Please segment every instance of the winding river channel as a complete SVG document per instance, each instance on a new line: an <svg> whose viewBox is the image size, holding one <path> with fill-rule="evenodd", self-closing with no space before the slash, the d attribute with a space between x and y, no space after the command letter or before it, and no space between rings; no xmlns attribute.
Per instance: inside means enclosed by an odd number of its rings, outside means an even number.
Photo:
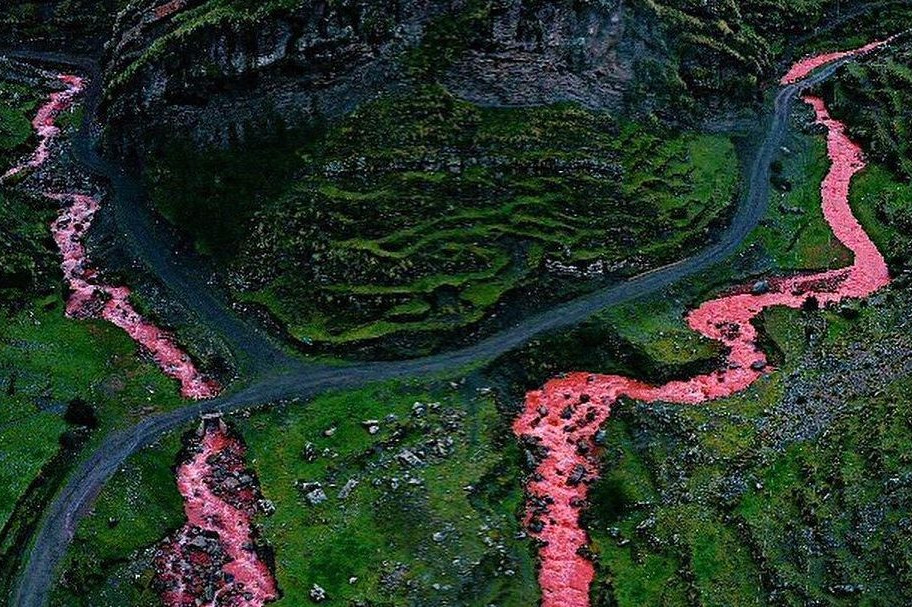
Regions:
<svg viewBox="0 0 912 607"><path fill-rule="evenodd" d="M145 320L129 305L127 288L99 285L85 255L84 236L100 203L94 196L80 192L47 193L62 204L61 215L52 228L64 259L63 270L72 292L67 308L69 315L103 317L128 332L179 385L184 396L202 400L175 411L150 416L128 429L111 434L75 470L47 508L21 570L11 604L20 607L40 607L46 603L55 574L78 523L101 488L131 454L204 413L231 413L280 399L305 398L329 389L345 388L382 380L452 372L466 365L491 360L546 331L571 326L603 308L649 294L721 262L735 252L766 211L769 195L769 167L785 135L793 100L807 88L824 80L844 63L887 42L800 61L781 82L764 138L759 139L745 183L746 190L732 221L715 242L692 257L559 306L466 348L420 359L332 366L309 363L258 374L228 391L201 375L171 335ZM528 524L531 533L542 540L540 580L545 607L588 607L589 588L594 574L592 563L579 554L588 539L578 520L589 482L599 474L594 432L609 416L613 403L622 396L644 401L694 404L732 395L772 370L756 343L757 333L750 321L770 306L798 307L834 303L846 298L863 298L890 282L884 260L853 216L847 200L851 177L864 166L860 149L846 136L843 125L831 118L819 97L803 96L827 131L827 148L832 165L821 186L824 214L836 237L855 254L854 264L847 268L768 281L769 289L758 294L745 287L703 304L686 317L690 328L728 347L727 366L712 373L655 387L623 376L572 373L553 380L526 396L524 411L513 425L515 433L548 449L529 485ZM74 144L75 154L89 171L111 182L121 228L134 236L135 253L178 299L196 307L202 321L225 329L226 340L268 351L272 346L238 324L223 304L166 252L167 248L143 231L142 211L123 211L135 200L136 182L97 154L85 129L94 111L91 102L82 131ZM71 104L84 87L81 77L62 75L65 91L55 92L36 118L40 147L14 174L42 165L58 132L53 120ZM185 483L205 471L205 464L194 460L182 467L181 490L195 514L220 505L203 503L210 491L195 491ZM214 451L225 447L221 439L207 435L203 440ZM258 604L267 601L275 591L265 581ZM32 59L67 64L67 58L33 55Z"/></svg>
<svg viewBox="0 0 912 607"><path fill-rule="evenodd" d="M76 318L100 317L122 329L148 353L164 373L180 382L182 396L189 398L211 398L219 392L219 385L214 381L201 375L188 355L177 345L173 336L142 317L129 301L130 291L128 287L103 285L96 282L97 271L92 268L87 257L84 238L99 207L99 198L78 192L45 192L45 196L62 204L59 216L51 225L51 231L62 257L61 270L71 292L66 308L67 315ZM70 109L78 95L85 91L85 82L82 77L70 74L61 74L56 77L66 88L62 91L52 92L46 103L41 106L32 122L38 141L36 149L27 159L9 169L0 179L1 183L41 167L49 159L51 146L61 133L57 121L61 114Z"/></svg>
<svg viewBox="0 0 912 607"><path fill-rule="evenodd" d="M531 534L543 540L539 580L543 594L543 607L589 607L589 588L594 577L594 565L583 555L588 538L578 519L587 499L588 484L599 475L599 450L595 440L596 431L607 421L613 405L621 396L644 402L697 404L733 395L745 389L771 370L758 343L758 332L752 321L768 307L813 308L851 298L864 298L885 286L891 281L885 260L852 213L848 200L851 178L865 166L860 148L846 136L844 125L830 117L822 98L806 95L802 99L814 110L817 122L827 130L827 153L832 164L820 187L824 217L837 239L854 254L854 263L846 268L769 281L759 294L746 287L700 305L686 316L689 327L707 338L721 342L727 349L726 366L714 372L655 386L625 376L572 373L547 383L542 389L527 393L524 411L512 426L516 434L545 448L547 454L538 463L535 474L528 486L527 525ZM807 76L811 71L833 61L874 50L887 42L879 42L851 51L812 57L797 63L781 81L786 85Z"/></svg>

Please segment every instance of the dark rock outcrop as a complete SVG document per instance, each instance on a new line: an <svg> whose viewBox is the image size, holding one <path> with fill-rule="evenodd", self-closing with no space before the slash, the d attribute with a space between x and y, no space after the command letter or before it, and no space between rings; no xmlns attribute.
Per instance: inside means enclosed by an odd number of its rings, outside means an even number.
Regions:
<svg viewBox="0 0 912 607"><path fill-rule="evenodd" d="M578 8L571 8L568 2L538 3L510 0L492 15L488 49L470 50L448 72L445 81L450 90L468 100L485 105L537 105L563 101L574 101L591 108L616 108L621 104L627 84L632 80L634 57L647 52L645 44L624 28L629 17L624 0L614 0L610 2L574 3Z"/></svg>
<svg viewBox="0 0 912 607"><path fill-rule="evenodd" d="M278 129L315 116L333 117L346 113L366 99L400 88L421 77L409 60L425 46L455 45L452 53L438 53L431 57L436 77L456 94L480 104L529 105L573 100L590 107L618 109L632 75L634 58L645 53L643 43L624 29L630 19L623 0L597 2L506 0L492 3L446 0L394 0L333 3L314 0L295 10L262 8L256 14L207 15L199 0L133 3L118 16L114 36L107 46L107 92L103 109L111 146L124 151L146 150L159 136L182 132L200 145L227 145L245 138L251 129ZM458 38L461 16L481 9L484 15L471 23L471 41L444 39L427 42L426 36L453 23Z"/></svg>
<svg viewBox="0 0 912 607"><path fill-rule="evenodd" d="M182 132L201 145L226 145L245 138L248 128L278 128L310 117L345 113L367 98L396 87L407 76L399 58L406 49L417 44L426 23L440 11L430 3L390 0L341 6L324 2L313 2L298 11L276 11L263 16L239 19L215 19L190 26L178 19L200 2L189 0L182 9L159 18L151 6L122 13L118 20L116 36L109 45L107 67L108 89L103 109L112 144L127 149L144 148L156 134Z"/></svg>
<svg viewBox="0 0 912 607"><path fill-rule="evenodd" d="M69 53L94 54L98 52L111 29L117 9L118 0L6 0L0 4L0 46L7 48L46 50L64 50Z"/></svg>

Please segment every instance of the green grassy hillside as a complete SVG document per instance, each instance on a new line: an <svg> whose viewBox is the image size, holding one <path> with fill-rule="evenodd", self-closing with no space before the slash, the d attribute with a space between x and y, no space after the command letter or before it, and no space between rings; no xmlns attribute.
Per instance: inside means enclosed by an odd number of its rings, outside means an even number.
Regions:
<svg viewBox="0 0 912 607"><path fill-rule="evenodd" d="M737 191L738 166L733 144L725 136L678 133L660 127L619 122L606 114L568 105L523 109L482 108L456 99L440 86L428 85L409 93L372 102L323 132L302 137L299 145L273 142L242 152L187 155L185 147L164 156L148 174L159 208L178 225L185 226L202 248L231 266L239 298L265 304L299 340L341 345L404 333L441 336L481 320L506 298L536 292L542 304L590 288L606 278L628 275L681 258L727 215ZM263 170L257 173L241 168L248 158Z"/></svg>

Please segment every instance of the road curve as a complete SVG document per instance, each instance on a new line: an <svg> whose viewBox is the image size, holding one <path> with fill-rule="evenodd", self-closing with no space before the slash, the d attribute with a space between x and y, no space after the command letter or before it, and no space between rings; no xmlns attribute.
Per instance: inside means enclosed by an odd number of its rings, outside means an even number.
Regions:
<svg viewBox="0 0 912 607"><path fill-rule="evenodd" d="M129 456L174 429L208 412L230 413L274 401L293 398L307 398L330 389L346 388L388 379L420 376L456 370L468 364L489 361L545 332L578 324L599 310L656 291L712 266L732 255L766 212L770 191L770 165L782 142L797 93L826 79L851 58L845 58L821 69L806 79L781 88L775 98L765 137L760 141L750 167L745 193L730 224L723 232L719 241L691 257L569 302L522 321L512 327L465 348L428 357L403 361L362 363L343 366L326 366L293 364L216 399L189 404L183 408L147 418L132 427L110 434L71 475L66 484L49 504L18 577L18 582L9 604L18 607L43 607L47 602L61 562L79 520L86 514L95 496ZM132 231L133 244L147 253L147 264L182 301L223 332L224 337L254 358L263 355L274 361L286 359L283 352L255 329L250 329L203 285L199 291L190 291L201 285L177 264L167 243L156 242L148 229L149 216L128 207L127 202L140 194L138 183L95 153L89 134L92 111L88 112L82 135L74 144L74 153L86 167L111 180L118 202L118 221L122 229L144 231L152 241ZM63 56L34 53L8 53L22 58L89 67L95 75L95 90L88 105L97 104L99 92L97 70L93 64L72 61Z"/></svg>

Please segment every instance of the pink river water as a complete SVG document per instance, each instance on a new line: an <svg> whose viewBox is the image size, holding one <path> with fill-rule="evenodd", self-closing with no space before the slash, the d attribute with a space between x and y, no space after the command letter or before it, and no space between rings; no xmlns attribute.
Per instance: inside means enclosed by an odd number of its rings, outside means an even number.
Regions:
<svg viewBox="0 0 912 607"><path fill-rule="evenodd" d="M41 107L32 121L32 125L39 139L39 145L28 159L6 171L0 178L0 183L29 169L39 167L49 158L50 144L59 135L60 130L55 123L60 113L70 107L74 98L84 90L84 79L74 75L61 74L57 78L66 86L65 90L51 93L48 102Z"/></svg>
<svg viewBox="0 0 912 607"><path fill-rule="evenodd" d="M166 542L155 558L156 580L165 607L179 607L207 605L223 607L258 607L277 598L278 593L274 575L252 547L252 518L259 512L258 487L244 465L245 446L220 423L216 424L207 423L196 454L178 468L178 488L183 497L187 523ZM201 543L200 538L209 539L209 543Z"/></svg>
<svg viewBox="0 0 912 607"><path fill-rule="evenodd" d="M230 607L255 607L277 598L277 589L273 574L252 547L252 518L260 509L258 487L244 466L244 448L239 439L229 435L222 424L207 427L200 440L197 454L178 469L178 487L185 500L187 523L167 544L157 557L157 579L164 604L168 607L215 605ZM84 239L99 208L99 198L76 192L58 193L46 192L45 196L63 205L58 217L51 225L51 231L62 256L61 269L71 292L66 305L66 315L78 318L100 317L121 328L150 355L162 371L179 382L183 396L196 399L213 397L220 391L219 385L199 372L187 353L178 346L172 335L144 319L129 302L130 290L126 287L97 284L98 272L89 265ZM41 166L49 159L52 141L61 134L56 120L85 88L85 80L73 75L61 75L57 78L67 87L64 91L53 92L32 121L40 142L32 155L0 177L0 182Z"/></svg>
<svg viewBox="0 0 912 607"><path fill-rule="evenodd" d="M141 316L129 302L130 291L127 287L96 284L97 272L89 266L83 240L99 207L98 198L78 193L46 193L47 197L57 201L64 205L58 218L51 225L51 231L62 256L62 270L71 292L66 308L67 316L83 318L100 317L123 329L129 336L148 352L162 371L179 382L183 396L196 399L211 398L219 392L220 388L217 382L202 375L197 369L188 354L179 347L170 333L159 328ZM49 159L51 143L61 133L56 121L60 114L68 109L85 87L84 79L74 75L62 74L57 78L66 86L65 90L51 93L47 102L41 106L32 122L39 141L37 148L28 159L10 169L0 178L0 182L31 169L38 168Z"/></svg>
<svg viewBox="0 0 912 607"><path fill-rule="evenodd" d="M812 73L816 69L832 62L843 58L863 55L878 49L892 42L897 36L895 35L881 41L876 41L857 49L845 51L837 51L806 57L794 64L786 74L780 79L780 84L784 85L793 83L803 79Z"/></svg>
<svg viewBox="0 0 912 607"><path fill-rule="evenodd" d="M715 372L656 386L623 376L575 372L551 381L526 395L524 410L512 425L515 434L540 445L546 451L527 487L527 525L531 534L541 540L539 581L543 596L542 607L589 607L589 588L594 577L594 564L584 556L588 538L578 518L587 497L588 485L599 475L599 457L594 435L609 417L613 405L620 396L646 402L697 404L732 395L744 390L771 369L757 343L757 331L750 321L765 309L773 306L802 307L811 296L822 306L850 298L864 298L887 285L890 279L886 262L854 216L847 201L852 176L865 166L860 148L846 136L844 125L830 116L822 99L808 95L802 99L814 110L817 122L827 129L827 152L832 164L821 185L823 213L836 238L854 253L854 263L846 268L770 281L769 292L754 295L747 286L723 297L707 301L686 316L689 327L700 334L722 343L728 350L726 365ZM876 43L857 50L804 59L789 71L782 83L798 81L819 66L850 55L870 52L884 43Z"/></svg>
<svg viewBox="0 0 912 607"><path fill-rule="evenodd" d="M187 4L187 0L172 0L161 5L157 6L152 9L152 13L155 19L162 19L178 12L184 8Z"/></svg>
<svg viewBox="0 0 912 607"><path fill-rule="evenodd" d="M92 196L73 193L46 195L67 205L50 227L63 259L61 266L71 292L66 308L67 316L79 318L100 317L122 329L149 354L164 373L179 381L183 397L198 399L210 398L218 394L220 388L217 382L204 376L199 372L188 354L179 347L171 334L143 318L129 302L130 288L123 286L111 286L94 283L98 273L88 265L84 237L99 206L98 199Z"/></svg>

